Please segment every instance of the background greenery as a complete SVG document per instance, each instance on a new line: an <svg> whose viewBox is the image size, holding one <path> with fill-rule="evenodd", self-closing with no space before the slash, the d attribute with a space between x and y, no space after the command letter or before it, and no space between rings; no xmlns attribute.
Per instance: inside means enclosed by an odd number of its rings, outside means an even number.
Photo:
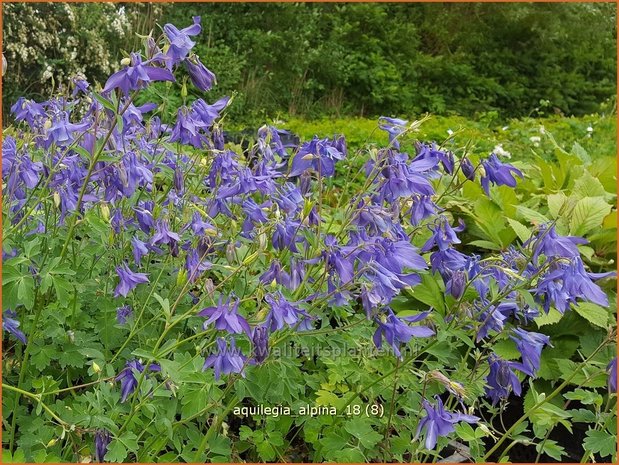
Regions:
<svg viewBox="0 0 619 465"><path fill-rule="evenodd" d="M612 3L542 4L458 4L292 3L242 4L191 3L185 4L4 4L4 48L10 66L4 82L4 111L19 94L42 99L43 82L54 79L56 86L78 70L101 83L117 68L124 48L138 43L128 39L170 22L180 27L191 24L191 15L202 15L203 30L195 50L218 76L218 85L209 98L238 91L231 116L234 121L249 123L283 115L307 117L344 116L415 115L424 112L445 115L481 116L492 111L500 118L537 116L539 112L581 115L599 111L601 105L616 94L616 5ZM182 101L177 90L166 92L172 108ZM151 92L162 92L162 85Z"/></svg>

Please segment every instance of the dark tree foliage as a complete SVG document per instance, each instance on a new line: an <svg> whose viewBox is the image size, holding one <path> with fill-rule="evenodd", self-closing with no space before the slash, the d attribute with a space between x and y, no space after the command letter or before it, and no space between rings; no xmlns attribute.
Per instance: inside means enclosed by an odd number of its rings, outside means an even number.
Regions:
<svg viewBox="0 0 619 465"><path fill-rule="evenodd" d="M203 28L196 51L219 79L212 98L238 91L232 115L235 119L254 119L288 114L312 117L327 115L411 115L426 112L472 116L495 110L503 117L527 116L541 106L561 113L579 115L597 111L600 104L616 94L616 5L611 3L519 3L409 4L361 3L186 3L163 5L157 22L160 26L168 22L181 26L190 24L192 15L201 15ZM4 32L6 41L19 34L15 29L17 8L7 11L5 6ZM161 85L151 91L166 94L172 108L181 101L179 87L170 89ZM17 94L37 94L24 75L22 80L9 82ZM91 79L101 82L107 77L90 65ZM120 59L120 51L113 40L108 43L113 56ZM81 4L78 8L90 8L88 17L94 20L98 10ZM78 22L67 32L83 36ZM136 25L136 32L145 33L143 22ZM49 10L62 7L49 4Z"/></svg>

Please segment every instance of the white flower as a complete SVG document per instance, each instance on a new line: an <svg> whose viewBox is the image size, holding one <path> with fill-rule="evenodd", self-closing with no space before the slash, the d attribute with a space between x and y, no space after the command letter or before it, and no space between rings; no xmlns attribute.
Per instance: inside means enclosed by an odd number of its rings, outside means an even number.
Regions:
<svg viewBox="0 0 619 465"><path fill-rule="evenodd" d="M540 125L539 131L541 134L545 134L546 133L545 128L543 125L541 127Z"/></svg>
<svg viewBox="0 0 619 465"><path fill-rule="evenodd" d="M493 152L495 154L499 156L507 158L511 158L511 153L507 151L503 148L502 144L499 144L494 147Z"/></svg>
<svg viewBox="0 0 619 465"><path fill-rule="evenodd" d="M449 136L452 136L454 133L455 132L450 129L448 129L447 132Z"/></svg>
<svg viewBox="0 0 619 465"><path fill-rule="evenodd" d="M588 131L586 132L592 133L593 131L593 130L592 126L588 126L586 130Z"/></svg>
<svg viewBox="0 0 619 465"><path fill-rule="evenodd" d="M509 126L504 126L503 128L502 126L502 131L507 131L509 128Z"/></svg>

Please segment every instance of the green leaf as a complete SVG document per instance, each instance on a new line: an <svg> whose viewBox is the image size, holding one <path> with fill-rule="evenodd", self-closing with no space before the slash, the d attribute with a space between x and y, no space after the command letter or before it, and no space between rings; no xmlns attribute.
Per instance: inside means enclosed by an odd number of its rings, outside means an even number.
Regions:
<svg viewBox="0 0 619 465"><path fill-rule="evenodd" d="M503 248L501 246L489 241L485 240L476 240L469 242L468 245L474 246L494 251L499 251Z"/></svg>
<svg viewBox="0 0 619 465"><path fill-rule="evenodd" d="M32 276L22 276L21 280L18 282L17 293L17 297L22 304L30 311L34 306L34 280Z"/></svg>
<svg viewBox="0 0 619 465"><path fill-rule="evenodd" d="M561 446L554 440L547 439L541 442L536 445L537 452L542 452L556 460L561 461L562 456L566 455L565 453L565 449Z"/></svg>
<svg viewBox="0 0 619 465"><path fill-rule="evenodd" d="M382 440L383 436L380 434L373 430L368 420L361 418L354 418L344 424L344 429L358 439L363 446L369 449L373 448L376 444Z"/></svg>
<svg viewBox="0 0 619 465"><path fill-rule="evenodd" d="M591 231L601 226L604 219L611 211L612 207L605 201L603 197L586 197L579 200L576 204L572 212L569 225L571 235L582 236Z"/></svg>
<svg viewBox="0 0 619 465"><path fill-rule="evenodd" d="M589 171L585 170L583 174L575 182L572 191L573 195L579 199L590 197L605 197L610 193L607 193L602 184L597 177L594 177Z"/></svg>
<svg viewBox="0 0 619 465"><path fill-rule="evenodd" d="M122 442L117 439L113 439L109 444L107 452L105 456L106 461L115 462L124 462L124 461L128 454L126 449Z"/></svg>
<svg viewBox="0 0 619 465"><path fill-rule="evenodd" d="M598 454L602 457L610 456L616 453L617 447L617 436L604 431L598 431L589 429L586 433L586 437L583 444L585 448L593 453Z"/></svg>
<svg viewBox="0 0 619 465"><path fill-rule="evenodd" d="M558 310L553 307L551 307L547 315L543 310L534 320L538 327L543 327L541 326L557 323L564 316Z"/></svg>
<svg viewBox="0 0 619 465"><path fill-rule="evenodd" d="M531 230L526 226L516 220L509 218L506 219L522 243L526 242L530 238L532 234Z"/></svg>
<svg viewBox="0 0 619 465"><path fill-rule="evenodd" d="M602 307L590 302L582 302L577 305L573 306L574 311L587 320L591 323L599 327L606 329L608 326L608 322L609 312Z"/></svg>

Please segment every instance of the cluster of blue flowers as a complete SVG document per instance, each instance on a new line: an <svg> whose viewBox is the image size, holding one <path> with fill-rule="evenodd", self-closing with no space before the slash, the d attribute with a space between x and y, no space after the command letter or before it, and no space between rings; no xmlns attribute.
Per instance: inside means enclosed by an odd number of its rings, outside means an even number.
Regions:
<svg viewBox="0 0 619 465"><path fill-rule="evenodd" d="M298 146L283 146L280 129L267 125L258 131L253 164L229 148L218 121L231 99L223 98L209 105L203 98L179 109L175 123L166 125L156 116L144 118L158 108L155 104L133 105L134 93L156 81L174 81L176 69L183 67L198 90L209 91L216 78L193 53L193 37L201 31L198 17L184 30L166 24L162 44L147 38L147 57L133 52L123 68L111 76L98 97L84 80L75 81L72 97L57 97L41 103L21 99L11 108L14 118L27 124L30 134L19 141L6 136L2 149L5 205L12 225L32 234L47 234L43 205L26 206L33 189L49 189L59 212L57 227L65 227L94 207L106 212L114 234L130 233L130 256L116 266L118 281L112 294L119 299L118 324L127 324L133 313L125 298L150 280L145 264L164 256L173 256L187 281L195 284L215 266L238 264L237 252L243 244L252 244L271 264L255 277L267 293L256 304L268 310L263 320L251 325L236 295L222 291L208 296L214 305L202 308L203 297L191 296L205 329L217 330L216 351L205 357L204 370L213 369L215 378L231 374L243 374L248 364L258 365L268 360L270 336L286 329L305 331L314 329L319 317L312 311L322 301L334 306L359 306L376 328L372 341L380 349L385 341L397 357L403 358L401 348L415 338L427 338L436 334L430 321L441 317L431 309L409 317L399 317L390 306L402 290L421 285L421 273L436 273L444 280L446 291L465 309L466 321L480 343L508 330L521 356L521 361L507 361L490 353L486 391L493 404L522 391L518 372L535 378L543 348L551 343L548 337L522 328L538 314L553 307L563 313L583 300L607 307L608 298L595 281L608 275L588 273L577 248L585 239L558 235L553 224L541 226L522 248L512 247L491 262L460 251L458 234L467 227L461 219L456 223L436 202L435 180L446 175L468 182L479 182L488 196L492 185L514 187L522 172L491 154L476 167L466 156L461 159L433 144L416 143L414 155L402 151L400 140L410 127L405 119L381 118L378 125L389 134L389 146L379 149L365 167L367 189L351 201L345 221L336 235L325 225L333 213L318 198L325 179L337 176L337 164L349 156L343 136L313 139ZM476 422L478 417L446 411L439 397L434 405L423 399L426 413L417 432L425 431L426 448L434 449L438 437L448 435L457 421ZM129 360L117 377L123 402L138 388L138 378L161 371L159 365L143 366L139 360ZM5 311L2 328L26 344L15 312ZM145 200L159 189L157 178L170 180L162 201ZM102 459L110 437L105 431L96 435L98 459ZM522 302L517 291L524 279L536 304ZM421 248L413 245L414 234L421 228L430 235ZM246 337L254 349L247 356L236 345L237 337ZM462 303L467 289L474 297ZM616 361L608 368L616 374Z"/></svg>

